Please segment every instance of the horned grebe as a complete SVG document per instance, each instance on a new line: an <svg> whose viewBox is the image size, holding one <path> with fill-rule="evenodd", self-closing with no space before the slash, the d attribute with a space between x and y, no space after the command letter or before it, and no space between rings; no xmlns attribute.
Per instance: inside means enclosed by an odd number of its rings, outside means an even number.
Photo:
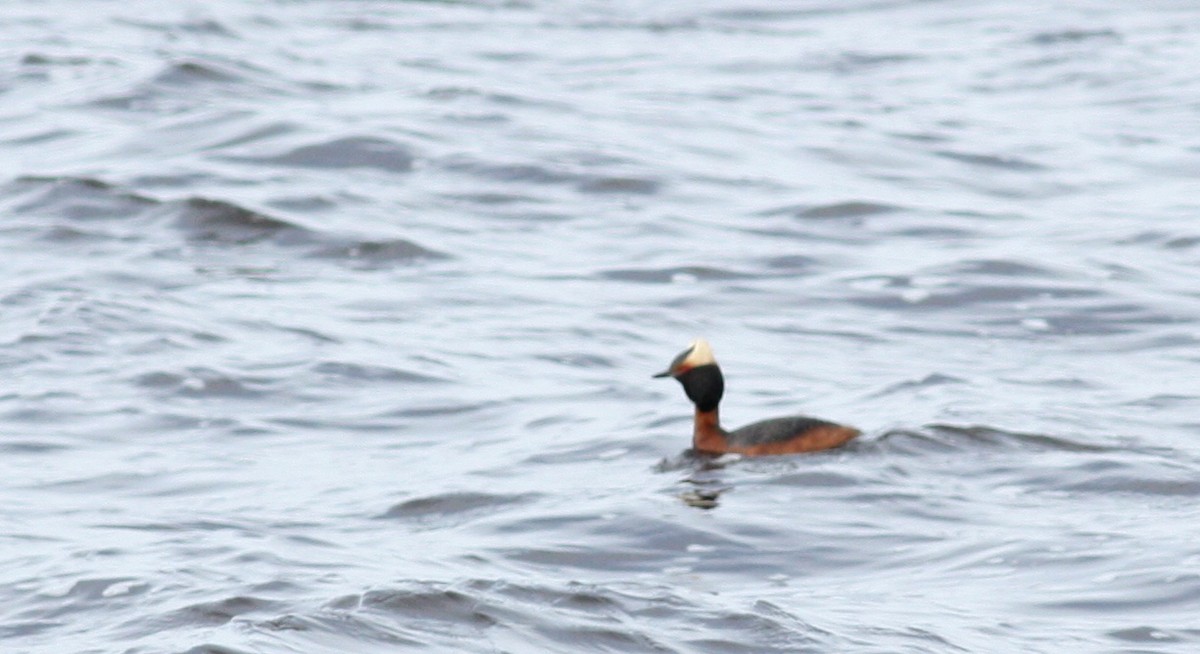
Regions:
<svg viewBox="0 0 1200 654"><path fill-rule="evenodd" d="M688 397L695 405L693 449L700 453L711 454L737 453L750 456L776 455L816 451L841 446L861 433L856 429L813 418L801 416L770 419L754 423L731 432L724 430L718 421L718 405L723 396L724 386L723 376L713 356L710 345L703 339L696 339L672 361L668 369L654 377L673 377L681 383Z"/></svg>

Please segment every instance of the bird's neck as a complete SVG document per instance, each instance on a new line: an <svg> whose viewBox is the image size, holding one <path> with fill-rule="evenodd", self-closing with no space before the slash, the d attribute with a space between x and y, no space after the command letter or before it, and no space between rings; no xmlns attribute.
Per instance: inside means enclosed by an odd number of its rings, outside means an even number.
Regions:
<svg viewBox="0 0 1200 654"><path fill-rule="evenodd" d="M711 453L723 453L729 450L725 431L720 427L717 407L707 411L702 411L697 407L694 418L693 449L700 452Z"/></svg>
<svg viewBox="0 0 1200 654"><path fill-rule="evenodd" d="M724 380L720 369L714 362L696 367L677 377L689 398L695 406L693 445L694 450L709 453L722 453L727 451L726 433L720 426L718 416L718 406L724 392Z"/></svg>

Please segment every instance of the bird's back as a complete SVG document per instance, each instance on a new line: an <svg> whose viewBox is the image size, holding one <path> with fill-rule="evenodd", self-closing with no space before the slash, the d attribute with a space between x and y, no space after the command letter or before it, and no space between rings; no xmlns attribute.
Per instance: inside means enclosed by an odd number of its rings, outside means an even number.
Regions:
<svg viewBox="0 0 1200 654"><path fill-rule="evenodd" d="M855 429L819 419L803 416L794 416L766 420L754 423L728 433L727 440L731 450L757 455L813 451L839 446L852 439L861 432Z"/></svg>

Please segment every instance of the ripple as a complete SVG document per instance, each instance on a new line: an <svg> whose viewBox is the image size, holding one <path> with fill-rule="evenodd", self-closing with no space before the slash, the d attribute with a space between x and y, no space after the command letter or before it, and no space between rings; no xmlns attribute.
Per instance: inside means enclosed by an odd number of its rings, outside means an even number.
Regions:
<svg viewBox="0 0 1200 654"><path fill-rule="evenodd" d="M919 389L948 385L968 384L967 380L938 373L933 373L921 379L905 381L893 384L875 393L870 397L885 397L896 393L906 394Z"/></svg>
<svg viewBox="0 0 1200 654"><path fill-rule="evenodd" d="M851 219L900 211L903 209L897 206L860 200L847 201L813 206L797 205L792 205L766 210L760 213L767 216L782 215L790 215L798 218L817 219Z"/></svg>
<svg viewBox="0 0 1200 654"><path fill-rule="evenodd" d="M0 452L3 452L15 455L26 454L47 454L69 449L69 445L45 441L29 440L6 440L0 442Z"/></svg>
<svg viewBox="0 0 1200 654"><path fill-rule="evenodd" d="M252 654L251 650L245 650L221 645L209 644L205 644L189 648L179 654Z"/></svg>
<svg viewBox="0 0 1200 654"><path fill-rule="evenodd" d="M583 193L600 194L625 194L650 195L659 192L662 186L661 182L652 179L633 177L588 176L583 178L576 187Z"/></svg>
<svg viewBox="0 0 1200 654"><path fill-rule="evenodd" d="M741 273L720 268L704 266L682 266L678 267L655 269L620 269L603 271L599 275L605 279L621 281L660 284L702 281L721 281L753 278L753 275Z"/></svg>
<svg viewBox="0 0 1200 654"><path fill-rule="evenodd" d="M825 634L778 605L761 600L749 606L701 604L659 587L629 583L618 589L575 583L554 585L477 579L451 583L414 581L339 599L328 610L356 623L367 623L367 638L378 633L457 651L490 652L503 642L518 650L624 652L662 652L687 647L706 652L729 653L756 652L794 652L831 644ZM698 621L716 629L717 636L696 633L693 624ZM305 625L328 623L328 619L301 617Z"/></svg>
<svg viewBox="0 0 1200 654"><path fill-rule="evenodd" d="M374 169L392 173L407 173L412 171L416 157L409 148L388 139L372 136L350 136L319 143L301 146L280 154L265 157L225 156L226 160L247 163L335 170L361 168Z"/></svg>
<svg viewBox="0 0 1200 654"><path fill-rule="evenodd" d="M101 180L72 177L22 177L0 190L0 202L6 194L13 196L15 211L21 214L49 215L74 223L108 221L118 224L149 221L167 221L188 243L215 247L243 247L267 244L305 249L307 258L335 261L358 269L384 269L420 261L446 259L447 255L402 238L364 238L326 233L222 199L195 197L165 201L129 191ZM67 244L78 241L134 240L147 237L141 230L111 233L81 228L74 224L52 224L41 227L41 239Z"/></svg>
<svg viewBox="0 0 1200 654"><path fill-rule="evenodd" d="M361 364L337 361L326 361L315 365L312 370L326 376L356 381L408 383L440 383L446 381L443 379L386 366Z"/></svg>
<svg viewBox="0 0 1200 654"><path fill-rule="evenodd" d="M1022 172L1033 172L1046 170L1046 166L1021 158L1008 156L940 150L933 153L940 157L976 166Z"/></svg>
<svg viewBox="0 0 1200 654"><path fill-rule="evenodd" d="M252 399L259 398L267 392L262 388L274 381L267 378L242 377L226 374L209 368L190 368L185 372L151 372L140 375L133 380L136 385L145 388L166 391L182 397Z"/></svg>
<svg viewBox="0 0 1200 654"><path fill-rule="evenodd" d="M1120 33L1110 29L1087 30L1083 29L1069 29L1068 30L1041 32L1029 38L1030 42L1039 45L1054 45L1074 43L1096 40L1121 41Z"/></svg>
<svg viewBox="0 0 1200 654"><path fill-rule="evenodd" d="M230 69L217 66L213 61L186 61L174 62L158 73L153 79L153 83L190 87L200 84L213 84L220 85L234 83L242 80L242 76Z"/></svg>
<svg viewBox="0 0 1200 654"><path fill-rule="evenodd" d="M491 181L512 183L557 184L568 183L577 181L577 176L565 171L552 169L542 165L514 163L492 163L470 159L458 158L447 161L443 165L447 170L465 173Z"/></svg>
<svg viewBox="0 0 1200 654"><path fill-rule="evenodd" d="M286 243L307 240L310 236L309 232L286 221L244 208L226 201L203 198L191 198L166 205L164 209L173 215L175 225L187 234L189 241L240 245L256 243L269 239Z"/></svg>
<svg viewBox="0 0 1200 654"><path fill-rule="evenodd" d="M429 249L405 239L376 240L375 241L357 240L343 240L326 244L311 251L308 257L336 260L341 261L361 269L382 269L423 260L432 260L449 259L448 255Z"/></svg>
<svg viewBox="0 0 1200 654"><path fill-rule="evenodd" d="M94 59L84 56L60 55L52 55L36 52L32 52L24 55L21 59L21 64L25 66L85 66L95 63Z"/></svg>
<svg viewBox="0 0 1200 654"><path fill-rule="evenodd" d="M392 507L381 517L439 522L446 518L461 519L464 514L475 515L488 514L500 508L529 503L537 498L538 494L501 495L472 492L457 492L410 499Z"/></svg>
<svg viewBox="0 0 1200 654"><path fill-rule="evenodd" d="M914 454L925 452L941 452L984 449L1080 452L1106 452L1109 448L1051 435L1011 431L985 426L961 426L941 424L932 424L920 430L893 430L881 435L874 443L879 447L891 452Z"/></svg>
<svg viewBox="0 0 1200 654"><path fill-rule="evenodd" d="M54 177L22 176L6 187L6 191L28 196L15 203L16 212L40 215L47 214L74 221L84 221L100 219L124 218L138 213L158 204L154 199L120 189L113 185L97 179L84 177Z"/></svg>

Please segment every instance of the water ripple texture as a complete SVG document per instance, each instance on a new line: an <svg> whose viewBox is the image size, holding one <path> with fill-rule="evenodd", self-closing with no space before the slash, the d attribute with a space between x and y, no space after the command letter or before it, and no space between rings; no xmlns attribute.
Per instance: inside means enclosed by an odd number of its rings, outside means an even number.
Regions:
<svg viewBox="0 0 1200 654"><path fill-rule="evenodd" d="M0 640L6 653L253 654L350 651L756 653L767 652L1194 652L1200 650L1200 236L1199 9L1193 2L1018 4L905 0L720 0L600 3L581 0L97 2L9 0L0 13L0 520ZM798 412L856 425L864 435L843 449L804 456L707 459L689 453L692 408L674 382L650 379L695 335L711 340L728 378L722 416L731 426Z"/></svg>

